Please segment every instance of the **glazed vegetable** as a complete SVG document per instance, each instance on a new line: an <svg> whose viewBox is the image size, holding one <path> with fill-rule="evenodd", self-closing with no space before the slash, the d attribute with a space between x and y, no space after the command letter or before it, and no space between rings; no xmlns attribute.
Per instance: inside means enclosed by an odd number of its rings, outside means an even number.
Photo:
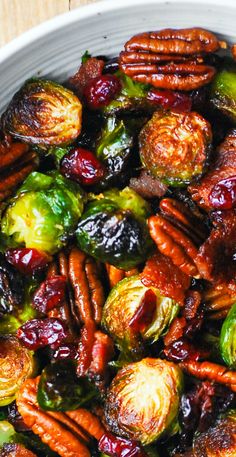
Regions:
<svg viewBox="0 0 236 457"><path fill-rule="evenodd" d="M138 362L130 364L121 369L112 381L107 395L105 407L105 417L108 425L112 432L125 437L139 441L143 444L149 444L164 434L173 433L176 431L176 421L178 413L180 395L182 387L182 373L180 369L172 363L159 359L146 358Z"/></svg>
<svg viewBox="0 0 236 457"><path fill-rule="evenodd" d="M148 104L146 98L148 93L149 85L144 84L133 81L130 77L126 75L122 72L118 71L117 74L122 85L122 88L120 92L113 101L112 100L108 106L106 106L104 110L105 114L112 114L127 111L139 110L143 108L147 108Z"/></svg>
<svg viewBox="0 0 236 457"><path fill-rule="evenodd" d="M1 448L4 443L7 443L13 441L16 436L16 433L13 426L7 421L5 420L1 421L0 422L0 455L1 453Z"/></svg>
<svg viewBox="0 0 236 457"><path fill-rule="evenodd" d="M231 368L236 369L236 302L230 310L224 322L221 330L220 341L220 345L221 355L225 363Z"/></svg>
<svg viewBox="0 0 236 457"><path fill-rule="evenodd" d="M82 406L90 404L88 403L97 396L97 392L91 383L85 378L78 378L76 375L76 368L72 361L68 360L63 361L59 361L47 366L42 372L38 386L37 401L42 409L56 411L65 411L74 410Z"/></svg>
<svg viewBox="0 0 236 457"><path fill-rule="evenodd" d="M179 307L172 299L162 296L158 290L154 288L150 289L144 286L138 276L132 276L121 281L113 288L108 297L103 309L103 318L102 322L105 328L112 336L122 352L137 352L142 346L142 341L148 340L155 342L166 329L178 311Z"/></svg>
<svg viewBox="0 0 236 457"><path fill-rule="evenodd" d="M1 375L0 380L0 406L7 405L13 401L16 393L23 382L26 379L32 375L35 367L33 353L22 346L20 342L13 336L0 336L0 371Z"/></svg>
<svg viewBox="0 0 236 457"><path fill-rule="evenodd" d="M82 192L79 186L55 172L50 175L46 175L38 172L33 172L27 178L17 193L16 197L11 201L2 219L1 226L2 232L19 244L23 244L28 248L34 248L50 253L54 253L64 246L70 233L72 233L75 228L83 209L83 205Z"/></svg>
<svg viewBox="0 0 236 457"><path fill-rule="evenodd" d="M82 105L77 97L69 90L55 82L47 80L31 79L24 84L23 86L14 96L2 118L3 126L6 132L27 143L39 145L41 147L46 147L67 144L73 142L79 135L81 128Z"/></svg>
<svg viewBox="0 0 236 457"><path fill-rule="evenodd" d="M106 182L117 177L124 169L127 165L127 161L130 155L131 150L133 143L133 138L131 134L127 128L122 120L118 120L114 117L109 117L103 130L96 149L96 154L99 160L105 165L107 172L106 178Z"/></svg>
<svg viewBox="0 0 236 457"><path fill-rule="evenodd" d="M218 420L215 425L210 428L206 432L201 434L194 440L193 447L193 456L200 457L202 456L207 457L232 457L236 455L236 411L232 410Z"/></svg>
<svg viewBox="0 0 236 457"><path fill-rule="evenodd" d="M173 111L156 111L150 121L145 125L140 134L139 139L141 160L143 164L153 176L160 178L163 182L177 186L189 183L194 178L198 177L203 173L208 156L212 137L210 124L199 114L194 112L186 113L180 113Z"/></svg>
<svg viewBox="0 0 236 457"><path fill-rule="evenodd" d="M216 76L213 82L211 90L211 101L213 105L226 115L232 120L235 125L236 123L236 66L230 69L225 69L219 72Z"/></svg>
<svg viewBox="0 0 236 457"><path fill-rule="evenodd" d="M76 233L78 245L83 251L99 260L102 260L122 269L129 269L134 267L145 260L152 247L152 243L147 230L145 217L149 214L149 206L141 197L129 188L125 188L123 191L114 190L106 192L95 200L89 203L78 225Z"/></svg>
<svg viewBox="0 0 236 457"><path fill-rule="evenodd" d="M11 266L10 264L5 261L4 257L0 253L0 318L5 315L10 313L22 302L23 298L23 291L24 287L23 282L23 278L16 269Z"/></svg>

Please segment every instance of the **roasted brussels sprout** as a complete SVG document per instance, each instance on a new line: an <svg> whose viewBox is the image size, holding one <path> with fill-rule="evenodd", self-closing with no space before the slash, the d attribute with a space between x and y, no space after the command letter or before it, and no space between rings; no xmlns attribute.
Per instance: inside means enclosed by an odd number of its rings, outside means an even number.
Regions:
<svg viewBox="0 0 236 457"><path fill-rule="evenodd" d="M172 111L156 111L151 119L144 127L139 136L141 162L154 176L159 178L165 183L177 186L186 184L203 173L208 155L212 137L210 124L199 114L194 112L186 113L181 113Z"/></svg>
<svg viewBox="0 0 236 457"><path fill-rule="evenodd" d="M208 430L204 433L200 434L194 441L193 446L193 457L232 457L236 456L236 411L232 410L223 417L218 420L215 425Z"/></svg>
<svg viewBox="0 0 236 457"><path fill-rule="evenodd" d="M103 130L96 149L96 154L98 158L105 165L107 172L106 181L116 177L121 174L127 164L127 161L130 155L130 151L132 147L133 143L133 138L131 134L124 124L123 120L118 120L114 117L109 117L107 121L106 125Z"/></svg>
<svg viewBox="0 0 236 457"><path fill-rule="evenodd" d="M56 411L63 411L74 410L89 403L93 399L97 396L97 392L91 383L85 378L78 378L76 375L76 369L74 363L68 359L64 361L59 361L47 366L42 372L38 386L37 401L42 409Z"/></svg>
<svg viewBox="0 0 236 457"><path fill-rule="evenodd" d="M16 307L23 301L23 279L19 272L13 267L5 261L4 257L0 253L0 318L5 315L11 313L14 309Z"/></svg>
<svg viewBox="0 0 236 457"><path fill-rule="evenodd" d="M0 421L0 455L1 453L1 447L4 445L2 444L8 443L12 441L16 435L14 428L8 421L4 420L5 421Z"/></svg>
<svg viewBox="0 0 236 457"><path fill-rule="evenodd" d="M236 370L236 302L230 310L224 322L221 330L220 341L220 345L221 355L225 363L232 368Z"/></svg>
<svg viewBox="0 0 236 457"><path fill-rule="evenodd" d="M83 209L83 201L82 192L79 186L55 172L50 175L46 175L38 172L33 172L27 177L19 191L6 210L2 218L1 227L3 233L20 245L23 244L28 248L33 248L50 253L54 253L62 248L70 234L75 228Z"/></svg>
<svg viewBox="0 0 236 457"><path fill-rule="evenodd" d="M26 378L30 377L32 375L34 368L34 362L33 353L20 344L17 338L13 336L0 336L0 371L1 375L0 380L0 407L11 403L14 399L17 391Z"/></svg>
<svg viewBox="0 0 236 457"><path fill-rule="evenodd" d="M211 92L211 103L223 113L226 115L236 124L236 65L231 69L225 69L217 73L212 85Z"/></svg>
<svg viewBox="0 0 236 457"><path fill-rule="evenodd" d="M41 147L45 147L72 143L78 136L81 129L82 106L76 95L72 92L59 84L48 80L32 79L27 81L19 91L14 96L2 118L3 127L6 132L27 143L39 145Z"/></svg>
<svg viewBox="0 0 236 457"><path fill-rule="evenodd" d="M122 86L122 88L118 95L104 109L105 114L116 114L128 110L129 112L135 110L146 109L149 104L147 101L147 96L149 88L149 85L144 84L133 81L130 77L119 71L115 74L118 76Z"/></svg>
<svg viewBox="0 0 236 457"><path fill-rule="evenodd" d="M177 431L177 419L180 395L182 388L182 373L178 366L164 360L158 359L147 358L138 362L127 365L122 369L118 373L113 380L108 392L105 405L105 417L108 425L112 432L125 437L139 441L145 445L154 441L164 434L171 434Z"/></svg>
<svg viewBox="0 0 236 457"><path fill-rule="evenodd" d="M129 269L144 261L153 245L147 229L144 214L148 215L149 205L131 189L127 188L122 191L115 190L106 192L100 198L89 203L78 225L76 233L78 244L81 249L88 254L98 259L116 266L122 269Z"/></svg>
<svg viewBox="0 0 236 457"><path fill-rule="evenodd" d="M177 304L170 298L163 297L157 289L149 289L142 284L138 275L121 280L111 291L107 299L103 309L103 317L102 322L107 331L111 334L121 351L125 353L134 352L138 351L142 340L149 340L152 342L156 341L168 326L177 313L179 308ZM141 318L139 323L142 325L137 325L139 320L139 313ZM148 296L150 291L152 296Z"/></svg>

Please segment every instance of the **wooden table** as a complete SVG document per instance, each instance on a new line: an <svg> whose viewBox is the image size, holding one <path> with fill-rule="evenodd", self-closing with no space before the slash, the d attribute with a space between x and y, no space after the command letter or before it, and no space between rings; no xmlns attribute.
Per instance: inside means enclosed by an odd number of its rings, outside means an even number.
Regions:
<svg viewBox="0 0 236 457"><path fill-rule="evenodd" d="M0 47L30 28L52 17L83 5L97 1L98 0L0 0Z"/></svg>

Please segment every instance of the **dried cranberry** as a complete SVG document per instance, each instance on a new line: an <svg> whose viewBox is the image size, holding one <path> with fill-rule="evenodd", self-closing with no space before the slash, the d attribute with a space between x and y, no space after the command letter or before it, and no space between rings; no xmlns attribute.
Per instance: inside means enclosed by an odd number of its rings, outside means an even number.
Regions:
<svg viewBox="0 0 236 457"><path fill-rule="evenodd" d="M8 262L14 266L21 272L25 274L31 274L35 271L43 268L51 261L51 257L44 252L38 250L33 248L15 248L13 249L8 249L5 255Z"/></svg>
<svg viewBox="0 0 236 457"><path fill-rule="evenodd" d="M78 356L79 356L78 351L78 345L70 343L66 344L63 344L57 348L53 354L53 359L56 360L61 360L68 359L77 360Z"/></svg>
<svg viewBox="0 0 236 457"><path fill-rule="evenodd" d="M152 322L153 318L156 308L156 296L154 292L150 289L148 290L147 290L140 304L135 313L131 319L129 323L129 327L133 329L132 330L136 332L140 332L144 330Z"/></svg>
<svg viewBox="0 0 236 457"><path fill-rule="evenodd" d="M118 78L114 75L106 74L93 79L85 88L83 94L85 98L87 105L92 109L98 109L108 105L115 97L119 93L121 89L121 84Z"/></svg>
<svg viewBox="0 0 236 457"><path fill-rule="evenodd" d="M200 349L196 349L193 344L192 344L186 340L182 339L179 339L166 348L164 349L164 353L168 360L170 360L176 362L180 362L186 360L199 361L197 360L202 359L210 355L209 354L209 353L204 350Z"/></svg>
<svg viewBox="0 0 236 457"><path fill-rule="evenodd" d="M100 451L112 457L147 457L147 455L144 451L136 442L132 441L122 438L116 436L108 432L107 432L100 438L98 446Z"/></svg>
<svg viewBox="0 0 236 457"><path fill-rule="evenodd" d="M192 103L192 101L189 95L169 90L165 90L151 89L148 93L147 98L149 101L160 106L165 109L173 109L178 111L185 112L191 111Z"/></svg>
<svg viewBox="0 0 236 457"><path fill-rule="evenodd" d="M200 331L203 324L204 317L204 313L203 310L201 310L197 313L196 317L188 321L188 322L184 329L184 336L190 339L192 339L195 335L197 333Z"/></svg>
<svg viewBox="0 0 236 457"><path fill-rule="evenodd" d="M78 147L73 149L67 154L63 158L60 169L62 174L71 179L84 185L91 185L96 183L102 179L105 173L105 168L102 163L98 160L94 154L88 150Z"/></svg>
<svg viewBox="0 0 236 457"><path fill-rule="evenodd" d="M45 319L36 319L30 320L24 324L19 328L17 332L17 336L27 348L32 350L36 350L42 347L49 345L54 349L60 346L61 342L68 336L68 332L66 327L64 323L60 320L55 318L47 318Z"/></svg>
<svg viewBox="0 0 236 457"><path fill-rule="evenodd" d="M210 203L214 208L226 210L227 209L231 209L236 206L236 176L231 176L231 177L224 179L220 180L217 184L215 184L210 193L208 198Z"/></svg>
<svg viewBox="0 0 236 457"><path fill-rule="evenodd" d="M65 276L56 275L51 277L43 282L34 294L32 302L34 308L43 313L46 313L52 309L60 305L64 302L65 298L66 278Z"/></svg>
<svg viewBox="0 0 236 457"><path fill-rule="evenodd" d="M17 408L16 402L14 402L9 405L8 404L7 413L8 413L7 418L8 422L13 425L15 430L18 432L23 432L28 431L30 430L28 426L24 423L24 421Z"/></svg>

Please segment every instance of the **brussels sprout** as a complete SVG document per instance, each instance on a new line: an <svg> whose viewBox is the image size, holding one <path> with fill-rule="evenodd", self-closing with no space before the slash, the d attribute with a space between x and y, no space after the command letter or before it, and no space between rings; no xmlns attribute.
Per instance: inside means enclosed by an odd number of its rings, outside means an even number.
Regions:
<svg viewBox="0 0 236 457"><path fill-rule="evenodd" d="M130 151L133 145L133 138L131 134L124 124L123 120L118 120L114 117L109 117L105 126L103 130L100 138L96 148L96 154L99 160L103 162L106 167L108 173L106 177L106 181L107 181L121 174L127 164L127 161L130 155Z"/></svg>
<svg viewBox="0 0 236 457"><path fill-rule="evenodd" d="M97 392L91 383L85 378L78 378L76 375L76 370L73 362L69 360L59 361L47 366L42 372L38 386L37 401L42 409L56 411L63 411L74 410L89 403L93 399L97 396Z"/></svg>
<svg viewBox="0 0 236 457"><path fill-rule="evenodd" d="M108 425L112 432L131 439L139 441L143 444L146 445L154 441L164 434L168 434L173 433L177 419L181 391L183 382L182 377L182 373L178 366L164 360L158 359L147 358L140 361L128 365L121 369L115 377L112 382L107 395L105 406L105 417Z"/></svg>
<svg viewBox="0 0 236 457"><path fill-rule="evenodd" d="M211 101L213 105L226 115L236 124L236 66L228 70L223 70L217 73L212 85L211 92Z"/></svg>
<svg viewBox="0 0 236 457"><path fill-rule="evenodd" d="M0 448L2 447L4 443L8 443L12 441L14 441L15 436L16 438L16 433L13 426L7 421L3 420L5 421L0 421Z"/></svg>
<svg viewBox="0 0 236 457"><path fill-rule="evenodd" d="M12 312L15 307L19 306L23 299L23 292L24 288L23 283L23 278L19 272L13 267L5 261L4 257L0 253L0 318L5 315Z"/></svg>
<svg viewBox="0 0 236 457"><path fill-rule="evenodd" d="M149 90L149 85L144 84L133 81L130 77L119 71L115 74L119 77L119 79L122 85L122 89L114 100L112 100L110 104L104 108L104 114L112 114L127 110L131 111L135 110L146 109L149 105L146 98Z"/></svg>
<svg viewBox="0 0 236 457"><path fill-rule="evenodd" d="M21 345L21 344L17 338L13 336L0 336L0 346L1 350L0 355L0 371L1 375L0 380L0 406L7 405L13 401L16 393L23 382L32 375L35 367L33 353Z"/></svg>
<svg viewBox="0 0 236 457"><path fill-rule="evenodd" d="M220 345L221 355L225 363L232 368L236 370L236 302L230 310L224 322L221 330L220 339Z"/></svg>
<svg viewBox="0 0 236 457"><path fill-rule="evenodd" d="M114 339L121 351L125 353L137 351L142 340L147 340L156 341L169 325L179 310L179 306L171 299L167 297L163 297L160 293L158 289L152 288L155 300L155 306L151 311L151 318L144 327L135 331L130 324L142 306L145 295L149 289L142 284L138 275L121 280L111 291L107 299L103 309L103 314L102 323L106 329ZM147 310L150 314L150 306ZM143 317L145 320L145 311Z"/></svg>
<svg viewBox="0 0 236 457"><path fill-rule="evenodd" d="M75 94L61 85L49 80L32 79L27 81L19 91L14 96L2 118L3 128L14 137L27 143L39 145L41 147L65 144L69 144L78 137L81 129L82 106L79 100Z"/></svg>
<svg viewBox="0 0 236 457"><path fill-rule="evenodd" d="M23 244L28 248L34 248L51 253L55 253L64 246L68 237L75 228L83 209L83 201L82 192L79 186L55 172L49 176L38 172L33 172L27 177L19 191L6 210L3 216L1 225L3 233L19 244Z"/></svg>
<svg viewBox="0 0 236 457"><path fill-rule="evenodd" d="M193 456L196 457L232 457L236 456L236 410L229 411L225 416L218 419L215 425L210 428L204 433L202 433L194 439L193 448Z"/></svg>
<svg viewBox="0 0 236 457"><path fill-rule="evenodd" d="M153 176L160 178L165 183L177 186L188 184L194 178L198 177L203 173L208 156L212 137L210 124L200 114L193 112L185 113L181 113L173 111L156 111L151 119L144 127L139 135L140 151L141 160L143 164Z"/></svg>
<svg viewBox="0 0 236 457"><path fill-rule="evenodd" d="M122 191L114 190L108 194L104 193L101 198L90 202L78 225L76 233L78 244L83 251L99 260L102 260L123 269L129 269L136 266L145 260L152 247L152 242L149 235L144 217L145 207L147 212L149 207L144 203L146 202L131 189L127 188ZM132 204L134 209L132 211Z"/></svg>

